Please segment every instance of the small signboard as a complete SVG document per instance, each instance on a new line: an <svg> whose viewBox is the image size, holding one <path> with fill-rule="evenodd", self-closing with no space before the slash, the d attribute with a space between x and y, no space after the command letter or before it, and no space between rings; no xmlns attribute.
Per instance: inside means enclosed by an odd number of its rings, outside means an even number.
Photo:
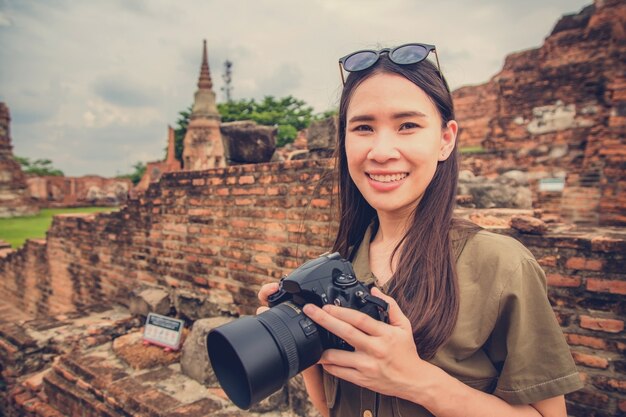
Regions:
<svg viewBox="0 0 626 417"><path fill-rule="evenodd" d="M146 320L143 337L144 343L146 342L174 350L178 350L180 346L181 337L184 326L184 322L181 320L153 313L149 313Z"/></svg>
<svg viewBox="0 0 626 417"><path fill-rule="evenodd" d="M565 178L544 178L539 180L539 192L563 192L565 184Z"/></svg>

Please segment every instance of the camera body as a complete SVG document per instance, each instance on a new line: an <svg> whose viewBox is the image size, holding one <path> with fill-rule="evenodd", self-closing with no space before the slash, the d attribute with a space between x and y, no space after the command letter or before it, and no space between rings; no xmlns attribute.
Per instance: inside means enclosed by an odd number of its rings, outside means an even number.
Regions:
<svg viewBox="0 0 626 417"><path fill-rule="evenodd" d="M209 358L217 379L227 395L239 408L246 409L280 389L293 376L318 362L324 350L332 348L347 350L355 350L348 343L315 323L303 313L302 308L307 302L322 307L328 303L357 310L377 320L388 322L388 305L385 301L370 294L369 288L357 279L349 261L343 259L337 252L307 262L282 279L278 291L270 296L268 301L271 308L255 316L246 316L213 329L208 333L206 341Z"/></svg>
<svg viewBox="0 0 626 417"><path fill-rule="evenodd" d="M388 306L385 301L370 294L369 288L359 281L356 277L350 262L344 259L337 253L323 255L302 265L280 281L279 290L268 298L268 305L272 307L288 302L300 308L309 303L322 307L327 304L332 304L357 310L362 312L377 320L388 322ZM323 349L332 349L355 350L348 343L321 327L317 326L307 318L301 324L306 333L315 331L319 328Z"/></svg>

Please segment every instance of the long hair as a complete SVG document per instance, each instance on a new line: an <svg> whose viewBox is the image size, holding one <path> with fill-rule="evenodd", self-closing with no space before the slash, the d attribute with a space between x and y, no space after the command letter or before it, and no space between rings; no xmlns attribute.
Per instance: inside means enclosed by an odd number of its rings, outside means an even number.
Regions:
<svg viewBox="0 0 626 417"><path fill-rule="evenodd" d="M411 221L404 236L393 252L392 257L399 256L396 268L390 281L389 294L396 299L402 310L412 323L414 337L420 358L430 359L450 336L456 323L459 309L459 293L449 232L453 226L453 212L455 204L459 166L456 143L452 154L445 160L438 163L434 176L413 213ZM365 199L356 186L349 174L345 147L347 111L354 91L362 82L375 74L388 73L401 75L422 89L433 102L441 118L443 128L455 117L451 94L447 83L433 64L427 60L412 65L396 65L384 54L375 65L366 70L350 73L343 89L340 101L339 114L338 141L335 153L339 196L339 227L333 250L348 258L350 248L358 246L368 226L374 221L374 235L378 226L376 211ZM455 221L461 228L472 229L470 225Z"/></svg>

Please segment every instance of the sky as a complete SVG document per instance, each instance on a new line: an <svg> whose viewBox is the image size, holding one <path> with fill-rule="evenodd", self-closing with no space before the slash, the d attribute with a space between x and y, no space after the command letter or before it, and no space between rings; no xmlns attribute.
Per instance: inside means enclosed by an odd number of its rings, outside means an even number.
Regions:
<svg viewBox="0 0 626 417"><path fill-rule="evenodd" d="M168 124L175 126L179 112L192 104L201 62L202 40L207 40L210 69L218 102L225 101L222 78L224 61L233 61L233 99L294 96L306 102L319 112L337 107L341 85L337 59L355 50L395 46L410 42L435 43L443 72L452 88L484 83L500 70L508 53L539 47L562 15L577 13L592 0L418 0L182 0L0 0L0 100L10 106L13 154L33 159L50 158L55 167L72 176L92 174L112 176L131 172L134 163L164 159Z"/></svg>

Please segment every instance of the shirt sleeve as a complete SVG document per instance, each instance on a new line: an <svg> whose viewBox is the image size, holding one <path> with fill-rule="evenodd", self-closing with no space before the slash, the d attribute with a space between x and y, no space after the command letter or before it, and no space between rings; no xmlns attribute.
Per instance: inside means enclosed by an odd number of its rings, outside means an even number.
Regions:
<svg viewBox="0 0 626 417"><path fill-rule="evenodd" d="M527 404L575 391L583 386L566 342L547 297L547 286L544 272L534 258L522 259L519 266L507 280L500 297L498 317L493 331L485 347L488 355L500 373L497 385L493 394L512 404Z"/></svg>

